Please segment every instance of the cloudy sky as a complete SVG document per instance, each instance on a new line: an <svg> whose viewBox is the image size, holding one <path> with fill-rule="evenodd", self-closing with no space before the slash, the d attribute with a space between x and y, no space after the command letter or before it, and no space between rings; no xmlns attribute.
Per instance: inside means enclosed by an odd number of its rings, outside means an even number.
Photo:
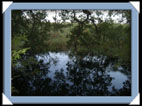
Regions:
<svg viewBox="0 0 142 106"><path fill-rule="evenodd" d="M58 15L55 17L57 17L57 21L60 22L62 22L61 17L60 18L59 13L62 11L60 10L56 10L56 12L52 10L53 11L49 10L46 10L47 13L46 20L51 22L55 22L56 21L52 18L56 16L54 15ZM103 15L100 15L99 17L95 14L97 13L93 11L91 15L92 16L96 18L99 18L103 20L107 20L108 19L109 21L108 11L104 10L106 11L100 10L103 11ZM112 14L111 19L116 23L120 23L119 21L121 21L122 17L122 16L120 13L119 15L115 15L113 16ZM82 12L78 13L76 13L76 17L79 18L79 16L82 16L80 15L85 16L87 16ZM126 23L126 19L122 18L124 19L121 23L123 23L121 24ZM70 22L70 20L66 20L66 22ZM98 21L94 22L97 23L98 23ZM25 14L27 17L27 18L29 17Z"/></svg>
<svg viewBox="0 0 142 106"><path fill-rule="evenodd" d="M54 16L55 18L55 11L53 11L47 10L47 12L48 16L45 18L51 22L55 22L53 18ZM113 19L111 20L115 20L113 21L117 23L121 20L122 16L122 15L117 15L110 17ZM105 19L109 19L108 15L109 14L105 11L103 15L99 17L104 20ZM57 20L61 20L61 17L59 15L60 10L57 10ZM98 16L94 13L90 14L95 17L96 17ZM76 14L78 18L79 15L81 15L81 13L79 14L80 13ZM126 20L125 19L122 23L124 22L125 24ZM66 22L70 22L68 19ZM97 24L97 21L96 22Z"/></svg>

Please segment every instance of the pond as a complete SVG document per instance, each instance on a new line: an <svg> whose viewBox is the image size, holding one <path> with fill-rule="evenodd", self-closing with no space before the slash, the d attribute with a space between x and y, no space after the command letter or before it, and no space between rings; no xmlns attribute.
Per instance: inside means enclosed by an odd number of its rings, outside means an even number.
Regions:
<svg viewBox="0 0 142 106"><path fill-rule="evenodd" d="M44 64L49 63L49 73L45 76L52 79L52 81L57 80L57 75L61 75L63 77L58 79L58 83L60 83L60 79L70 86L69 90L70 89L78 89L77 94L74 95L87 95L84 93L82 94L81 92L85 92L90 89L91 90L97 90L101 89L101 91L107 92L106 95L108 95L107 93L113 92L113 88L115 88L115 90L122 90L125 82L130 81L130 79L129 75L123 73L123 67L120 66L117 70L114 71L112 67L111 63L106 66L104 65L105 61L105 58L97 58L96 56L92 57L87 57L87 56L82 59L78 58L74 56L70 56L69 53L61 52L56 53L54 52L50 52L41 56L42 55L37 55L37 57L38 61L43 60ZM100 94L101 96L101 93L97 94L99 95Z"/></svg>

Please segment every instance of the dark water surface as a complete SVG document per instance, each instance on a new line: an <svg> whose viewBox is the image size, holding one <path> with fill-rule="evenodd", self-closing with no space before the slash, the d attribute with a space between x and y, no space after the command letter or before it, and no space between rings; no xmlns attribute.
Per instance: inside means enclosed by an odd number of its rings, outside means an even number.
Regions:
<svg viewBox="0 0 142 106"><path fill-rule="evenodd" d="M73 55L69 52L47 52L49 53L32 56L27 56L17 63L15 67L12 67L12 80L12 86L16 87L12 89L12 94L14 96L131 96L131 73L127 68L120 66L114 69L114 66L113 68L115 62L111 59L105 56L88 56L90 55L84 56Z"/></svg>
<svg viewBox="0 0 142 106"><path fill-rule="evenodd" d="M112 93L112 95L114 95L120 91L125 92L124 89L128 91L129 89L130 91L130 74L126 74L122 71L124 71L123 67L120 66L117 70L114 71L112 67L111 63L106 66L102 64L106 63L105 62L105 58L98 58L94 56L95 57L87 57L87 56L82 59L79 59L79 60L74 56L69 56L69 54L64 52L57 52L59 53L52 52L48 52L50 53L40 56L39 54L37 57L38 61L44 60L43 61L44 64L49 63L49 72L46 76L47 78L51 78L53 82L55 82L54 81L58 83L60 87L60 88L58 89L62 89L62 85L64 86L63 89L65 89L63 91L61 90L61 92L68 90L66 89L71 90L66 94L69 95L74 95L78 96L83 95L101 95L108 95ZM131 94L127 94L125 95L129 95ZM66 85L66 88L64 88L65 87Z"/></svg>

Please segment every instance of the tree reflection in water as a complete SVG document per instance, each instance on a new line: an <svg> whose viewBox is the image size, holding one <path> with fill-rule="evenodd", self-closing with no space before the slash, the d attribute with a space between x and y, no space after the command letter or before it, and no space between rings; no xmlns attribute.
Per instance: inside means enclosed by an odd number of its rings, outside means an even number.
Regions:
<svg viewBox="0 0 142 106"><path fill-rule="evenodd" d="M131 94L131 85L130 80L127 80L124 84L123 88L119 89L116 89L113 85L112 90L109 90L109 86L110 88L112 84L111 82L113 78L105 71L107 67L111 61L109 58L109 60L105 57L104 56L96 57L87 57L86 59L78 56L74 57L70 57L70 60L67 62L66 67L67 65L66 71L64 68L56 70L54 77L55 78L51 78L47 75L53 70L50 70L50 61L46 63L42 60L39 61L36 57L28 57L23 59L25 60L21 60L20 63L21 65L18 67L12 67L12 76L18 76L12 79L12 84L15 88L15 93L13 90L12 95L27 96L130 96ZM51 59L54 61L56 60Z"/></svg>

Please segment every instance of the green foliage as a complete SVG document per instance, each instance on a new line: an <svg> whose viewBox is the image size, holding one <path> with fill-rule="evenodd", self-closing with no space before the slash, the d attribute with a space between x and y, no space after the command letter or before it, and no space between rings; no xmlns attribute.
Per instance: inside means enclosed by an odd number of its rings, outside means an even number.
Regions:
<svg viewBox="0 0 142 106"><path fill-rule="evenodd" d="M78 26L75 27L71 30L70 39L68 42L68 43L72 48L73 51L78 53L78 55L83 55L85 56L89 54L90 55L103 55L112 58L117 58L118 60L116 64L120 66L122 65L130 67L131 59L131 39L130 26L127 24L117 24L106 22L104 22L97 25L97 26L99 29L99 34L95 33L93 26L92 27L85 25L84 26L84 30L83 28L82 32L79 32ZM77 49L74 48L77 47Z"/></svg>
<svg viewBox="0 0 142 106"><path fill-rule="evenodd" d="M130 63L131 55L131 37L130 30L126 30L130 28L128 27L130 26L113 24L111 25L106 25L109 27L103 28L103 30L101 32L102 36L105 36L102 39L101 45L100 46L102 47L99 47L105 50L104 52L102 49L103 54L110 57L115 57L119 58L119 59L121 62L121 64L126 64Z"/></svg>
<svg viewBox="0 0 142 106"><path fill-rule="evenodd" d="M18 50L23 47L23 46L28 40L26 36L27 35L15 35L12 39L12 49L14 50Z"/></svg>
<svg viewBox="0 0 142 106"><path fill-rule="evenodd" d="M31 49L29 48L24 48L24 49L16 51L17 50L13 50L12 53L12 60L15 60L20 59L20 55L23 54L25 54L28 49Z"/></svg>

